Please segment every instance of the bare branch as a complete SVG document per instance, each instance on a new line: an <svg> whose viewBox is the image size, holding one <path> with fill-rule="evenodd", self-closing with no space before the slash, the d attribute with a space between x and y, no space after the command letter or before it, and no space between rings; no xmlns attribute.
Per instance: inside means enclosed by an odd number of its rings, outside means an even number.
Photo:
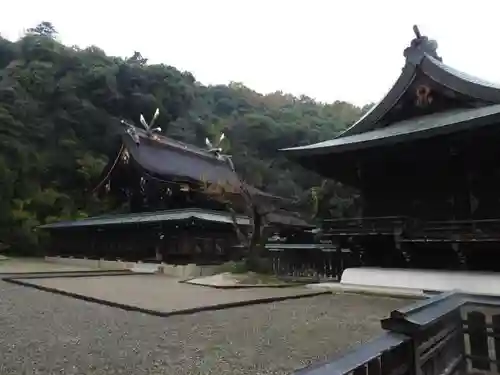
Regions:
<svg viewBox="0 0 500 375"><path fill-rule="evenodd" d="M229 155L224 155L219 152L213 153L220 159L223 159L238 178L237 185L226 183L222 183L210 184L203 181L204 190L209 196L223 204L231 215L233 226L239 240L246 248L250 259L256 259L259 255L264 236L265 219L267 215L275 209L262 210L249 186L242 180L238 176L233 163ZM251 222L249 230L243 232L239 224L235 206L239 203L243 203L243 208L246 212ZM214 148L209 151L214 152Z"/></svg>

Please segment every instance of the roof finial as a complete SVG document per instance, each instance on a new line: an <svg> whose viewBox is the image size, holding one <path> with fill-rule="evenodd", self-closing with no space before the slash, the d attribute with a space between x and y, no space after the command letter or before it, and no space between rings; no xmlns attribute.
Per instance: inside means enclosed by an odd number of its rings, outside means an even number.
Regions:
<svg viewBox="0 0 500 375"><path fill-rule="evenodd" d="M420 30L419 30L417 25L413 25L413 31L415 34L415 35L417 38L418 39L422 38L422 34L420 34Z"/></svg>
<svg viewBox="0 0 500 375"><path fill-rule="evenodd" d="M423 36L420 31L417 25L412 26L416 37L412 41L410 47L406 48L404 54L408 61L415 65L419 64L425 55L428 55L440 61L442 61L441 57L437 53L437 42L434 40L430 40L427 36Z"/></svg>

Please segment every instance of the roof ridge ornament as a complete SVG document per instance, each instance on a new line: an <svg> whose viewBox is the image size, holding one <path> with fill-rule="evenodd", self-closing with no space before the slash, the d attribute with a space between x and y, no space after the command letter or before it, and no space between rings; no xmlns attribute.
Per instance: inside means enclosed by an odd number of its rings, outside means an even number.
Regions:
<svg viewBox="0 0 500 375"><path fill-rule="evenodd" d="M426 55L428 55L442 62L442 58L437 54L438 45L436 41L427 37L422 35L417 25L415 25L412 27L416 37L412 40L410 46L404 50L404 55L409 63L414 65L418 65Z"/></svg>
<svg viewBox="0 0 500 375"><path fill-rule="evenodd" d="M154 140L160 139L156 133L160 133L162 131L161 127L153 127L154 124L158 117L160 113L159 108L157 108L150 122L148 123L141 112L140 117L140 122L144 129L148 137ZM126 127L126 133L133 139L137 146L141 145L140 144L140 138L136 130L135 125L128 122L122 119L120 123Z"/></svg>

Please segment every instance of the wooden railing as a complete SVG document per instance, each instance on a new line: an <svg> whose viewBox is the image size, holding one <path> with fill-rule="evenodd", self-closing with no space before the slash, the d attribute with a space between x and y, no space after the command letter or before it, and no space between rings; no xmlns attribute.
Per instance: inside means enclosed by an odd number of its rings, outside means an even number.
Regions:
<svg viewBox="0 0 500 375"><path fill-rule="evenodd" d="M323 363L297 371L295 375L342 375L347 374L362 375L431 375L476 374L498 374L500 369L500 298L475 296L452 292L439 295L406 308L393 311L387 319L382 320L382 327L387 331L382 336L371 342L363 345L337 360Z"/></svg>
<svg viewBox="0 0 500 375"><path fill-rule="evenodd" d="M372 217L337 219L328 219L323 221L324 238L350 236L385 235L394 235L403 234L402 242L500 242L500 219L468 220L459 221L455 220L441 221L428 221L402 216L389 216L385 217Z"/></svg>
<svg viewBox="0 0 500 375"><path fill-rule="evenodd" d="M411 340L402 335L390 333L386 333L378 338L360 347L356 350L335 361L322 363L305 368L294 373L294 375L331 375L335 374L374 375L379 375L383 374L392 375L406 375L412 374L412 353Z"/></svg>
<svg viewBox="0 0 500 375"><path fill-rule="evenodd" d="M434 221L422 222L419 227L412 228L411 234L409 240L412 242L424 241L431 242L496 242L500 241L500 219L488 219L486 220L443 221Z"/></svg>
<svg viewBox="0 0 500 375"><path fill-rule="evenodd" d="M352 255L350 251L331 244L285 244L274 243L266 245L274 273L280 277L298 280L335 280L339 279L345 267L350 266Z"/></svg>
<svg viewBox="0 0 500 375"><path fill-rule="evenodd" d="M385 217L369 217L355 218L333 219L325 219L322 224L326 236L333 235L354 235L371 234L382 235L380 234L390 235L394 234L395 230L399 230L405 226L409 218L398 216L387 216Z"/></svg>
<svg viewBox="0 0 500 375"><path fill-rule="evenodd" d="M470 296L462 310L462 315L464 319L464 324L463 329L465 337L465 354L468 361L473 372L477 373L485 371L489 373L500 373L500 303L497 298L489 298L474 296Z"/></svg>

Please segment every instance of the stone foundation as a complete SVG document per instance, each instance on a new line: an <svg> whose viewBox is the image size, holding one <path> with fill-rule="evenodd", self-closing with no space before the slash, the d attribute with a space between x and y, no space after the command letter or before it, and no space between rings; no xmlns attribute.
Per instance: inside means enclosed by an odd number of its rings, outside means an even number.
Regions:
<svg viewBox="0 0 500 375"><path fill-rule="evenodd" d="M45 261L53 263L80 267L87 268L96 268L96 269L100 268L100 260L93 259L79 258L74 258L54 257L45 257Z"/></svg>

